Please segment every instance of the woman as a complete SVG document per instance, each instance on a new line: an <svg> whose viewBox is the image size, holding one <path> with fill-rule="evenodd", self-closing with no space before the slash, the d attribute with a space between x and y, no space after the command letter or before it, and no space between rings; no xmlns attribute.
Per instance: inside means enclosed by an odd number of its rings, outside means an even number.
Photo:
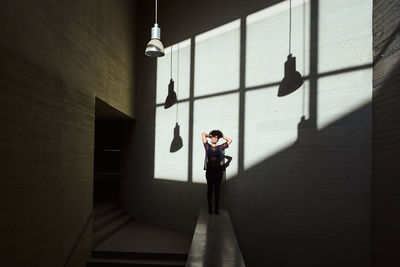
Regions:
<svg viewBox="0 0 400 267"><path fill-rule="evenodd" d="M221 131L217 130L212 130L209 134L205 133L202 133L202 139L206 153L204 168L206 171L206 176L208 189L207 193L208 205L208 211L211 215L213 213L212 206L212 198L213 190L215 190L215 194L214 213L219 214L218 206L219 202L219 192L224 170L225 170L224 159L224 150L229 146L232 141L231 139L223 135ZM227 141L221 145L216 144L221 137ZM211 138L211 144L208 143L207 138Z"/></svg>

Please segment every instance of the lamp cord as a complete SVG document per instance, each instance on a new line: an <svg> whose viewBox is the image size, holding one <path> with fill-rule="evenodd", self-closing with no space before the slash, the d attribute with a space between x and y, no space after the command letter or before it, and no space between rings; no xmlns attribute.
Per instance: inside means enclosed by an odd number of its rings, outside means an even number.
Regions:
<svg viewBox="0 0 400 267"><path fill-rule="evenodd" d="M291 0L289 0L289 54L291 54Z"/></svg>
<svg viewBox="0 0 400 267"><path fill-rule="evenodd" d="M157 24L157 0L155 0L155 24Z"/></svg>

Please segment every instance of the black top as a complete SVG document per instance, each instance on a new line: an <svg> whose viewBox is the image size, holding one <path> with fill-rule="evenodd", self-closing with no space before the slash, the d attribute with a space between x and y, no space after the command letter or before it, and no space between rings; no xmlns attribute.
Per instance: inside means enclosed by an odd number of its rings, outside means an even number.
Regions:
<svg viewBox="0 0 400 267"><path fill-rule="evenodd" d="M207 142L203 143L205 148L206 156L204 169L213 168L217 169L218 168L222 169L220 170L225 170L224 161L224 150L229 146L227 142L223 143L222 145L218 145L214 147Z"/></svg>

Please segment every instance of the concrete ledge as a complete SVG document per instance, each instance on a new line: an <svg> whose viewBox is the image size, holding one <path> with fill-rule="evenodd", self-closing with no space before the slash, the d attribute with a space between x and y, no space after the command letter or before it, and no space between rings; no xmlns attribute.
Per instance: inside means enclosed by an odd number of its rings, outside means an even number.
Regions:
<svg viewBox="0 0 400 267"><path fill-rule="evenodd" d="M226 266L233 267L240 267L245 266L233 229L228 212L225 210L220 210L220 215L212 214L208 214L207 210L201 209L198 219L189 254L186 266L189 267L195 267L199 266L208 267L216 266L221 267Z"/></svg>

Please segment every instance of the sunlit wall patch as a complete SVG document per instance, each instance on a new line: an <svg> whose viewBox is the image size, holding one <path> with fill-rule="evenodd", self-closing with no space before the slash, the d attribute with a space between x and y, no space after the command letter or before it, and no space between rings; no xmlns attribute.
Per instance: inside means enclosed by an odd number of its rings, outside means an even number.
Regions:
<svg viewBox="0 0 400 267"><path fill-rule="evenodd" d="M170 80L171 68L171 49L172 51L172 77L175 82L175 89L179 89L178 99L186 99L189 97L190 75L190 38L181 42L175 44L171 46L165 48L165 56L157 58L157 69L156 92L156 104L164 103L168 92L168 85Z"/></svg>
<svg viewBox="0 0 400 267"><path fill-rule="evenodd" d="M336 0L334 1L324 0L319 1L318 61L318 72L321 73L372 63L372 0Z"/></svg>
<svg viewBox="0 0 400 267"><path fill-rule="evenodd" d="M289 51L289 1L282 2L247 16L246 21L246 58L245 62L246 66L245 81L246 88L257 86L264 85L281 81L284 71L284 64L287 58ZM309 40L310 9L309 0L292 0L291 52L296 58L297 68L303 76L308 76Z"/></svg>
<svg viewBox="0 0 400 267"><path fill-rule="evenodd" d="M244 156L244 166L245 170L250 168L289 147L297 140L297 127L302 115L304 102L303 101L303 91L301 90L295 92L285 97L279 99L276 95L277 87L270 87L246 92L245 113Z"/></svg>
<svg viewBox="0 0 400 267"><path fill-rule="evenodd" d="M319 2L318 60L317 101L317 128L321 129L352 112L371 102L372 96L372 71L371 67L372 61L372 0L345 0L329 1L325 0Z"/></svg>
<svg viewBox="0 0 400 267"><path fill-rule="evenodd" d="M238 166L238 137L239 99L239 93L233 93L226 95L195 100L194 105L193 130L193 159L192 163L193 175L193 182L200 183L206 183L204 167L205 150L202 142L201 133L217 129L221 130L223 134L229 137L233 140L229 148L227 148L225 154L232 157L229 167L226 170L226 176L228 180L237 174ZM222 144L226 140L220 139L218 144Z"/></svg>
<svg viewBox="0 0 400 267"><path fill-rule="evenodd" d="M194 43L194 62L190 62L191 40L179 43L179 57L177 43L166 49L166 56L157 60L156 139L155 173L156 178L187 181L188 164L191 164L193 182L206 183L203 167L204 159L204 149L201 142L201 132L219 128L234 141L227 151L234 158L227 172L228 179L237 175L238 167L239 108L240 96L244 97L243 165L246 170L271 157L294 144L299 137L299 124L307 120L307 126L316 131L328 126L371 101L372 83L372 74L370 66L372 59L372 39L371 26L372 0L341 0L335 1L319 0L316 24L310 25L311 8L309 0L292 0L292 52L296 59L296 68L304 78L304 84L296 91L281 98L277 97L277 91L284 72L284 64L288 57L289 23L289 3L285 1L245 17L245 28L240 25L244 21L239 19L193 37ZM188 155L187 147L183 146L186 156L176 160L177 155L169 155L169 144L173 137L175 122L170 114L160 108L166 97L171 69L172 76L179 84L179 99L186 101L179 114L185 110L187 115L180 115L180 131L183 143L188 144L189 137L193 140L192 154ZM181 173L164 173L177 161L185 165ZM194 97L189 99L190 69L194 67ZM245 49L241 55L240 29L245 29ZM343 34L333 27L332 23L338 20L344 30ZM189 121L189 103L193 103L194 108L193 121ZM349 12L355 9L366 10L351 17ZM311 28L313 28L313 45L314 49L310 51ZM193 136L187 136L188 128L193 126ZM168 146L161 149L157 147L166 142ZM258 144L257 149L251 149L253 143ZM169 121L169 126L164 125L164 121ZM172 69L170 56L172 50ZM241 78L244 86L240 88ZM164 134L171 140L166 141ZM193 162L187 162L191 156ZM176 110L172 107L171 114ZM239 64L245 64L243 69Z"/></svg>
<svg viewBox="0 0 400 267"><path fill-rule="evenodd" d="M238 89L239 86L240 72L240 19L234 21L209 31L196 36L195 41L194 84L194 95L199 96L211 94Z"/></svg>
<svg viewBox="0 0 400 267"><path fill-rule="evenodd" d="M154 177L157 179L161 179L187 182L188 178L188 131L189 133L188 124L189 105L188 102L179 103L179 119L182 123L179 123L180 129L180 135L184 146L175 152L170 151L172 142L174 138L174 129L176 125L176 111L174 106L169 109L166 109L162 106L158 106L156 109L155 142L154 167Z"/></svg>
<svg viewBox="0 0 400 267"><path fill-rule="evenodd" d="M318 89L317 112L318 116L317 120L318 130L322 129L326 127L330 124L371 102L372 94L372 68L367 68L367 69L355 71L318 78Z"/></svg>
<svg viewBox="0 0 400 267"><path fill-rule="evenodd" d="M189 98L190 76L190 39L186 40L165 48L166 56L157 59L157 68L156 111L155 138L154 175L155 179L163 179L188 182L188 147L189 115L189 103L187 99ZM178 102L167 109L164 108L164 103L168 94L168 88L171 77L174 81L174 89L177 96Z"/></svg>

